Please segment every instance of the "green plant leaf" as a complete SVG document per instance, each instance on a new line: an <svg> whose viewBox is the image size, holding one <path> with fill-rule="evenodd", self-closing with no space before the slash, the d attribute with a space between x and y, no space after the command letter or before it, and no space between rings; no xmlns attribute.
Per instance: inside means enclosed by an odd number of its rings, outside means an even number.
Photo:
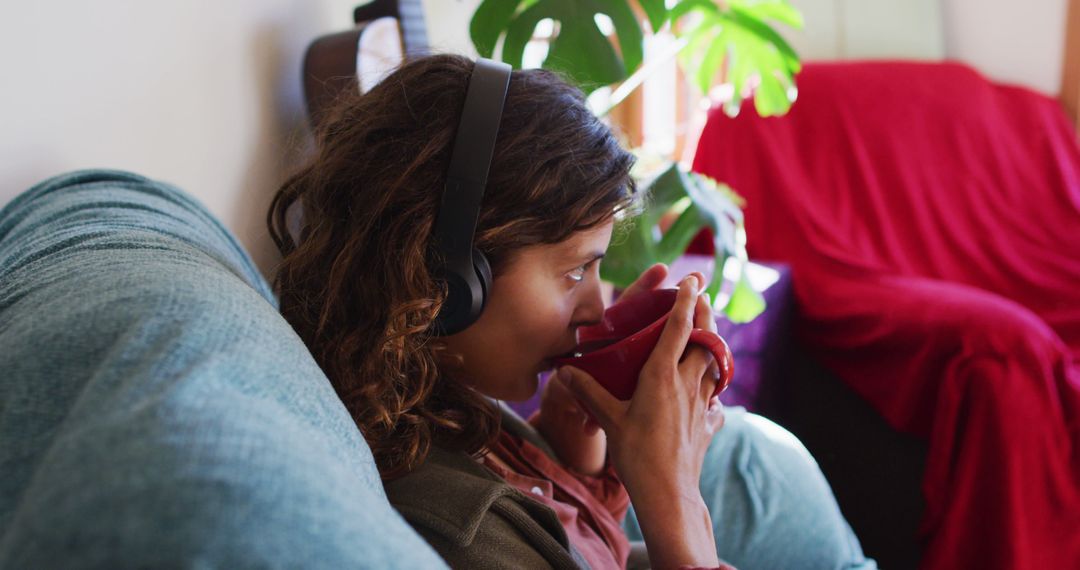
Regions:
<svg viewBox="0 0 1080 570"><path fill-rule="evenodd" d="M543 64L544 68L561 71L586 92L624 79L642 64L644 39L641 26L627 0L485 0L474 15L469 29L474 45L481 54L492 54L499 38L504 38L500 58L516 68L521 68L524 50L540 21L549 18L559 24ZM606 15L611 20L619 49L617 53L609 38L600 31L596 19L598 14ZM657 18L664 2L652 0L646 15Z"/></svg>
<svg viewBox="0 0 1080 570"><path fill-rule="evenodd" d="M744 270L740 278L736 283L729 301L723 310L728 319L734 323L745 323L753 320L765 310L766 304L762 294L754 289L750 283Z"/></svg>
<svg viewBox="0 0 1080 570"><path fill-rule="evenodd" d="M695 76L699 89L704 93L708 93L724 63L725 57L729 50L729 44L725 28L720 28L719 32L713 37L698 66Z"/></svg>
<svg viewBox="0 0 1080 570"><path fill-rule="evenodd" d="M722 70L735 92L724 104L726 112L736 114L745 97L752 95L759 114L766 116L787 112L794 95L794 77L802 67L796 53L770 22L802 28L802 15L786 0L728 0L721 5L714 0L676 0L669 11L670 0L482 0L470 23L470 36L480 55L491 56L502 39L501 59L520 69L524 52L541 20L550 19L557 23L543 67L563 72L586 92L626 79L642 66L644 34L630 2L637 1L654 32L695 13L694 26L674 27L680 49L673 50L687 75L707 95ZM745 232L739 198L729 188L672 164L649 182L638 184L647 194L647 205L638 217L619 221L600 273L603 278L625 288L655 261L671 262L680 255L703 227L712 231L717 268L707 290L717 299L722 286L729 303L723 309L737 323L752 319L764 309L764 300L751 286L743 270L735 283L723 281L725 263L741 264L740 271L746 268ZM676 207L682 208L667 231L661 235L657 225L661 218ZM612 21L614 39L603 34L597 21L597 14L604 14Z"/></svg>
<svg viewBox="0 0 1080 570"><path fill-rule="evenodd" d="M802 29L804 25L804 20L800 12L785 0L744 1L735 3L740 9L753 15L760 20L773 20L784 24L796 29Z"/></svg>
<svg viewBox="0 0 1080 570"><path fill-rule="evenodd" d="M687 41L687 46L679 55L679 62L685 69L690 70L694 69L701 57L701 54L707 49L715 36L716 28L708 21L711 16L702 20L694 27L685 31L682 35Z"/></svg>
<svg viewBox="0 0 1080 570"><path fill-rule="evenodd" d="M716 14L720 12L719 6L712 0L682 0L669 10L669 20L674 21L678 20L692 11L701 11L707 14Z"/></svg>
<svg viewBox="0 0 1080 570"><path fill-rule="evenodd" d="M687 196L684 183L681 176L680 168L676 163L672 163L651 180L642 185L646 192L647 208L641 215L642 224L650 228L654 227L665 213L673 207L676 202Z"/></svg>
<svg viewBox="0 0 1080 570"><path fill-rule="evenodd" d="M641 66L644 59L644 34L639 21L626 0L587 0L593 7L587 13L592 22L593 28L599 30L595 22L595 14L602 13L608 15L612 22L623 60L624 70L624 76L628 75Z"/></svg>
<svg viewBox="0 0 1080 570"><path fill-rule="evenodd" d="M618 287L626 287L654 262L670 263L683 254L691 241L704 228L708 228L713 236L716 270L706 289L715 299L724 284L723 269L729 259L745 267L747 263L741 199L727 187L699 174L685 171L676 163L672 163L649 181L641 184L646 196L647 207L637 217L620 222L601 268L601 276ZM662 235L657 226L660 219L675 208L686 206ZM755 296L739 291L739 298L745 306L738 308L737 315L751 315ZM726 291L737 291L737 284L729 283Z"/></svg>
<svg viewBox="0 0 1080 570"><path fill-rule="evenodd" d="M769 26L753 15L733 5L730 14L731 22L747 30L760 38L763 46L771 46L779 52L782 57L784 66L789 75L797 73L801 68L797 54L784 38Z"/></svg>
<svg viewBox="0 0 1080 570"><path fill-rule="evenodd" d="M764 116L786 113L790 106L789 87L794 86L794 75L802 69L798 56L785 39L776 32L765 20L772 19L798 27L802 25L801 15L785 1L775 0L756 2L749 0L730 0L726 8L721 8L709 0L683 0L669 11L669 19L673 22L696 11L701 14L700 23L683 33L689 40L686 53L680 55L680 62L702 94L707 94L714 83L721 68L727 65L725 80L733 86L733 97L724 103L728 114L735 114L747 93L746 87L753 84L756 109Z"/></svg>
<svg viewBox="0 0 1080 570"><path fill-rule="evenodd" d="M655 258L651 229L642 224L640 218L630 218L617 222L612 241L600 266L601 278L612 283L617 287L624 288L628 286L650 266Z"/></svg>
<svg viewBox="0 0 1080 570"><path fill-rule="evenodd" d="M728 79L732 85L736 97L741 98L746 87L746 81L756 72L754 57L757 51L757 46L745 39L747 33L739 28L730 31L733 43L739 44L741 41L744 48L732 55L729 62Z"/></svg>
<svg viewBox="0 0 1080 570"><path fill-rule="evenodd" d="M470 37L480 56L488 58L492 57L501 31L506 28L517 10L519 2L515 0L484 0L478 7L470 22Z"/></svg>
<svg viewBox="0 0 1080 570"><path fill-rule="evenodd" d="M766 116L779 115L784 113L789 109L791 102L788 97L786 87L774 76L767 76L762 78L761 82L754 95L754 100L755 108L760 116Z"/></svg>
<svg viewBox="0 0 1080 570"><path fill-rule="evenodd" d="M619 81L626 76L625 67L607 38L594 26L587 24L581 26L574 24L563 26L558 40L552 43L550 50L543 64L544 68L560 71L564 73L585 92L590 92L602 86ZM580 58L581 54L591 54L586 58Z"/></svg>
<svg viewBox="0 0 1080 570"><path fill-rule="evenodd" d="M757 81L753 94L755 106L761 116L784 114L790 108L791 100L788 95L788 88L793 81L784 69L780 53L773 46L745 39L745 36L753 36L752 32L740 27L731 30L731 34L739 37L735 41L742 42L744 47L732 57L729 78L733 85L736 97L740 98L746 94L746 85L752 80ZM729 113L738 109L728 108Z"/></svg>
<svg viewBox="0 0 1080 570"><path fill-rule="evenodd" d="M656 249L657 253L657 261L664 263L670 263L683 254L693 239L701 229L708 224L708 220L696 205L692 204L687 207L664 233Z"/></svg>
<svg viewBox="0 0 1080 570"><path fill-rule="evenodd" d="M667 20L667 10L665 0L636 0L646 14L650 24L651 29L654 33L660 30Z"/></svg>
<svg viewBox="0 0 1080 570"><path fill-rule="evenodd" d="M538 23L546 17L542 8L533 5L520 13L509 22L505 30L505 36L501 54L501 60L518 69L522 68L524 50L527 44L531 39Z"/></svg>

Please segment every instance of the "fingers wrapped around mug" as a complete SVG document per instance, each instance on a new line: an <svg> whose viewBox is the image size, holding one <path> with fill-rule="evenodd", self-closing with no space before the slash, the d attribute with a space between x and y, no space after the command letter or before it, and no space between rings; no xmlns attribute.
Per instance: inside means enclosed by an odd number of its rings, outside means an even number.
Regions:
<svg viewBox="0 0 1080 570"><path fill-rule="evenodd" d="M701 395L707 400L718 399L720 393L727 388L733 377L733 356L727 343L718 334L715 314L712 309L711 295L704 293L700 296L695 319L695 329L712 333L711 335L700 335L707 339L707 343L700 346L709 346L708 350L697 347L693 347L695 353L703 353L709 363L704 373L701 377Z"/></svg>
<svg viewBox="0 0 1080 570"><path fill-rule="evenodd" d="M572 366L585 372L619 400L630 401L643 380L649 384L647 399L669 396L673 387L686 396L686 403L696 399L705 376L714 396L724 388L729 377L731 356L727 344L718 336L708 297L700 297L699 288L704 279L697 273L685 277L679 289L660 289L640 290L623 298L605 311L600 322L577 330L579 347L573 354L553 359L557 367ZM638 282L644 286L652 286L648 278ZM655 273L662 273L667 270L660 264Z"/></svg>
<svg viewBox="0 0 1080 570"><path fill-rule="evenodd" d="M586 372L569 364L558 369L558 377L570 391L584 404L586 413L590 416L589 420L610 434L618 427L618 422L625 412L627 404L617 399Z"/></svg>
<svg viewBox="0 0 1080 570"><path fill-rule="evenodd" d="M715 384L712 380L712 375L708 374L709 368L716 363L710 350L700 344L688 344L679 366L682 373L685 377L699 380L695 386L698 393L703 392L703 399L707 400L712 394L715 388ZM707 292L697 296L693 318L694 324L694 329L715 332L716 327Z"/></svg>
<svg viewBox="0 0 1080 570"><path fill-rule="evenodd" d="M664 264L660 263L656 263L643 272L636 280L623 290L620 296L615 302L617 303L633 297L638 294L653 290L660 286L666 278L669 272L669 268Z"/></svg>
<svg viewBox="0 0 1080 570"><path fill-rule="evenodd" d="M695 323L695 312L698 301L698 278L692 274L680 282L675 302L658 341L646 366L661 367L677 367L680 363Z"/></svg>

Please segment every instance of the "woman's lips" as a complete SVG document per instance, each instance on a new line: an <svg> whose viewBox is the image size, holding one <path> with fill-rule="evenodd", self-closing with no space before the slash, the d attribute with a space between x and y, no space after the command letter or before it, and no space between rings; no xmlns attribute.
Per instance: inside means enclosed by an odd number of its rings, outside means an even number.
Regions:
<svg viewBox="0 0 1080 570"><path fill-rule="evenodd" d="M540 364L541 372L551 370L556 367L556 360L570 358L576 355L576 345L552 356L545 358Z"/></svg>

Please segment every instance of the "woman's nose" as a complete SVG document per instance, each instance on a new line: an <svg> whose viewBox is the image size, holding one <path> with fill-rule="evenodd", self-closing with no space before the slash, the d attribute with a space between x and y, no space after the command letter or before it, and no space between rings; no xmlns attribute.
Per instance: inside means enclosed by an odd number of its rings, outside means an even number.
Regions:
<svg viewBox="0 0 1080 570"><path fill-rule="evenodd" d="M587 325L599 323L602 318L605 306L603 292L599 280L592 280L591 286L583 292L574 320L581 325Z"/></svg>

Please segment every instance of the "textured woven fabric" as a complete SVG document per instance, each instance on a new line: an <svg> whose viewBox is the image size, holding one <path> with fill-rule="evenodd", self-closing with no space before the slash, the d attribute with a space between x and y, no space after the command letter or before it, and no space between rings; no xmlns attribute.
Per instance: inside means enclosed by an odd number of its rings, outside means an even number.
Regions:
<svg viewBox="0 0 1080 570"><path fill-rule="evenodd" d="M0 568L154 567L444 568L445 564L387 503L369 448L304 345L277 312L271 291L235 239L201 206L175 188L128 173L87 170L51 179L20 195L0 213Z"/></svg>

